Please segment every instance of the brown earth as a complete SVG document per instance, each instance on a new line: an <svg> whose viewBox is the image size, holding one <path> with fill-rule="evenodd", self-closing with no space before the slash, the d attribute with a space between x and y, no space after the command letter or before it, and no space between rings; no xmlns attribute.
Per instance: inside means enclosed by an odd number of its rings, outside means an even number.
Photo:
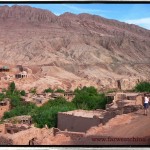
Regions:
<svg viewBox="0 0 150 150"><path fill-rule="evenodd" d="M140 110L134 113L121 115L120 115L112 119L105 125L104 126L100 125L98 126L100 127L93 127L86 132L86 136L83 138L79 140L75 141L72 141L68 144L83 145L149 145L150 143L150 130L149 126L150 120L150 111L147 117L142 114L144 113L143 110ZM123 139L122 140L122 141L119 140Z"/></svg>

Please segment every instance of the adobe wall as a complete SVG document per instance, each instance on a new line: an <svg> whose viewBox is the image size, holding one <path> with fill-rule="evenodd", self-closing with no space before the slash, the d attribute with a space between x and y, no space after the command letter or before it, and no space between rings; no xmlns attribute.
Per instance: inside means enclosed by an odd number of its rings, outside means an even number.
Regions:
<svg viewBox="0 0 150 150"><path fill-rule="evenodd" d="M62 136L62 134L68 137L68 136L73 140L78 140L86 135L84 134L86 133L80 132L73 132L63 131L59 131L55 134L57 135L61 134Z"/></svg>
<svg viewBox="0 0 150 150"><path fill-rule="evenodd" d="M81 132L85 132L90 128L93 126L98 126L102 121L103 120L97 117L89 118L87 118L79 116L75 116L67 114L59 113L58 114L58 121L57 126L60 130L64 131L63 130L67 129L68 131Z"/></svg>
<svg viewBox="0 0 150 150"><path fill-rule="evenodd" d="M10 103L8 102L7 101L7 105L3 106L0 106L0 118L2 118L5 112L8 111L9 111L10 107Z"/></svg>
<svg viewBox="0 0 150 150"><path fill-rule="evenodd" d="M121 110L115 110L113 111L107 111L104 115L104 117L102 121L102 124L104 124L110 120L111 119L115 117L116 116L121 114Z"/></svg>
<svg viewBox="0 0 150 150"><path fill-rule="evenodd" d="M5 134L5 125L4 124L0 124L0 133Z"/></svg>
<svg viewBox="0 0 150 150"><path fill-rule="evenodd" d="M140 82L141 79L135 78L130 78L126 79L122 79L121 82L121 89L124 90L128 90L133 89L136 85L136 84Z"/></svg>
<svg viewBox="0 0 150 150"><path fill-rule="evenodd" d="M0 145L13 145L13 141L10 139L2 135L0 135Z"/></svg>
<svg viewBox="0 0 150 150"><path fill-rule="evenodd" d="M29 127L22 126L18 126L14 124L5 124L5 132L11 134L12 134L22 131L29 129Z"/></svg>
<svg viewBox="0 0 150 150"><path fill-rule="evenodd" d="M135 104L138 105L143 105L143 100L142 95L140 95L136 97L136 101Z"/></svg>

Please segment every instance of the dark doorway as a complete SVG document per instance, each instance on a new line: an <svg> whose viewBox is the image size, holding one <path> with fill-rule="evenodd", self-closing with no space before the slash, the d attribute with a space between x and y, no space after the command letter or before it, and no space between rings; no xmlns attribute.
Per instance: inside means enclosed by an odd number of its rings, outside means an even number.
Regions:
<svg viewBox="0 0 150 150"><path fill-rule="evenodd" d="M117 85L118 89L122 90L121 89L121 84L120 80L117 80Z"/></svg>

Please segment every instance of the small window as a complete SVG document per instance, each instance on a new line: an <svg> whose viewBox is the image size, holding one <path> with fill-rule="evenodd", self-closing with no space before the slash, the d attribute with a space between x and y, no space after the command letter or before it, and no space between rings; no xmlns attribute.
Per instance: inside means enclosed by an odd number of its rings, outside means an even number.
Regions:
<svg viewBox="0 0 150 150"><path fill-rule="evenodd" d="M7 133L13 134L12 133L10 129L7 129Z"/></svg>

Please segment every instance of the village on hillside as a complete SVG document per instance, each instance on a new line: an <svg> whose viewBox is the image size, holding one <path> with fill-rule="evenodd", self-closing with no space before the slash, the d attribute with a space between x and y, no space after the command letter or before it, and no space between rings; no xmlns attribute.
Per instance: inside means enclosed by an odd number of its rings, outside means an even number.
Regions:
<svg viewBox="0 0 150 150"><path fill-rule="evenodd" d="M150 146L150 43L150 29L149 23L150 13L148 4L130 4L126 5L100 4L86 4L82 5L76 4L22 4L0 4L0 106L0 145L7 146L17 145L26 146L60 146L65 145L90 147L88 146L115 146Z"/></svg>
<svg viewBox="0 0 150 150"><path fill-rule="evenodd" d="M138 112L143 113L143 97L145 93L150 99L150 93L145 91L145 92L140 92L125 90L127 91L121 89L121 83L117 80L118 88L113 91L98 91L93 87L86 87L78 86L76 90L74 91L68 89L66 90L60 89L54 90L50 88L44 90L43 92L39 93L34 89L28 91L22 90L20 91L16 89L15 84L15 80L22 80L32 75L32 71L20 65L12 69L8 66L2 66L0 69L1 79L0 81L8 81L8 85L7 88L1 88L0 99L0 117L1 121L0 128L0 145L46 145L52 144L56 145L63 144L74 144L78 141L80 145L82 140L89 136L89 132L92 128L105 127L111 120L116 119L120 116L121 117L125 117L128 115L129 119L131 114ZM50 113L41 114L44 109L48 111L52 111L53 106L56 111L54 120L56 121L56 126L52 126L53 124L51 117L53 116L48 116L50 124L42 124L45 122L41 116L47 115ZM89 92L89 98L92 94L94 100L94 96L97 96L98 101L96 100L92 103L92 98L91 103L86 106L86 102L82 103L84 92ZM72 102L76 104L76 107L72 106ZM18 106L19 107L22 108L26 110L19 110ZM149 84L149 82L145 81L144 84ZM114 145L119 143L111 143L110 144ZM83 104L78 107L78 103ZM17 115L18 112L23 115ZM137 84L143 83L139 81ZM38 113L37 117L34 113ZM57 107L54 106L60 103ZM84 144L87 144L84 139ZM62 108L66 106L65 110ZM92 104L94 107L89 106ZM32 118L33 115L36 118ZM124 142L120 143L124 145ZM137 144L139 143L131 143L133 144ZM89 102L90 99L87 98ZM101 104L97 104L101 102L102 100ZM59 106L61 108L59 111ZM131 145L130 141L128 141Z"/></svg>

